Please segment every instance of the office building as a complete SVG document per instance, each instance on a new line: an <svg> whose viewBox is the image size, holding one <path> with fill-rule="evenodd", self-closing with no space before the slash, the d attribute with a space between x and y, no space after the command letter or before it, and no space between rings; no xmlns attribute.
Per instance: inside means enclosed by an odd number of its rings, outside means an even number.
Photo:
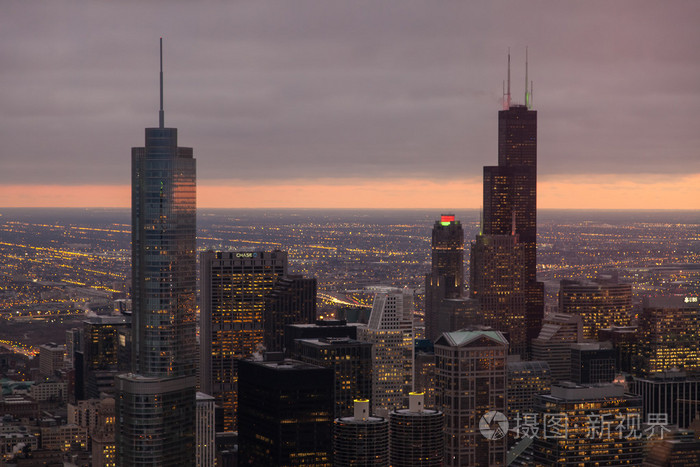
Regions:
<svg viewBox="0 0 700 467"><path fill-rule="evenodd" d="M413 334L413 300L412 291L388 288L376 293L368 325L358 329L358 340L372 344L372 412L384 416L394 408L402 406L412 387L412 371L414 345Z"/></svg>
<svg viewBox="0 0 700 467"><path fill-rule="evenodd" d="M82 346L83 344L83 328L74 328L66 331L66 342L65 346L66 350L66 354L65 359L67 368L71 369L75 368L75 353L83 350Z"/></svg>
<svg viewBox="0 0 700 467"><path fill-rule="evenodd" d="M331 466L332 447L334 373L332 369L288 359L257 361L246 359L239 362L239 443L240 465L267 466Z"/></svg>
<svg viewBox="0 0 700 467"><path fill-rule="evenodd" d="M514 420L520 414L521 418L524 414L533 413L534 408L535 396L550 393L552 384L550 370L548 363L541 361L512 361L508 360L506 368L507 374L508 416L509 420Z"/></svg>
<svg viewBox="0 0 700 467"><path fill-rule="evenodd" d="M645 434L641 424L642 407L640 397L625 393L623 387L615 385L581 386L572 383L565 386L554 385L550 395L537 396L535 408L538 423L533 426L539 430L533 440L534 467L595 465L600 466L641 465L644 455Z"/></svg>
<svg viewBox="0 0 700 467"><path fill-rule="evenodd" d="M201 391L214 397L217 405L221 407L224 415L224 431L235 431L236 425L237 386L238 376L237 371L238 359L248 357L263 350L263 318L265 310L265 299L280 278L287 274L287 253L282 251L224 252L207 251L200 254L201 282L200 330L200 385Z"/></svg>
<svg viewBox="0 0 700 467"><path fill-rule="evenodd" d="M632 284L622 284L615 280L600 280L596 281L572 280L564 280L560 281L559 300L559 312L581 315L583 325L583 337L586 339L599 340L599 330L606 328L628 326L633 316L632 299Z"/></svg>
<svg viewBox="0 0 700 467"><path fill-rule="evenodd" d="M643 308L639 318L639 332L641 352L643 359L642 370L647 373L664 371L675 367L690 372L700 372L700 315L700 303L697 297L668 296L666 297L646 297L643 302Z"/></svg>
<svg viewBox="0 0 700 467"><path fill-rule="evenodd" d="M578 384L612 383L618 373L615 363L616 357L611 343L607 342L602 343L598 342L586 342L571 344L571 381Z"/></svg>
<svg viewBox="0 0 700 467"><path fill-rule="evenodd" d="M289 275L279 279L265 298L265 308L263 316L264 338L264 344L266 351L284 351L284 333L286 325L306 323L310 324L316 321L316 302L317 282L315 278L305 278L300 275Z"/></svg>
<svg viewBox="0 0 700 467"><path fill-rule="evenodd" d="M689 428L698 415L698 403L700 403L700 379L696 376L689 376L685 372L677 370L669 370L652 374L646 377L635 378L631 386L631 391L641 397L644 414L666 414L668 418L668 423L683 429Z"/></svg>
<svg viewBox="0 0 700 467"><path fill-rule="evenodd" d="M116 467L116 459L115 426L116 422L115 415L115 400L112 398L106 398L101 400L97 410L97 415L96 426L90 433L91 439L92 461L93 467Z"/></svg>
<svg viewBox="0 0 700 467"><path fill-rule="evenodd" d="M201 392L196 392L196 412L195 431L196 453L196 467L215 467L215 402L214 398Z"/></svg>
<svg viewBox="0 0 700 467"><path fill-rule="evenodd" d="M392 467L439 467L443 465L445 438L443 431L444 427L444 416L441 411L424 407L424 395L420 393L410 393L408 408L396 409L390 413L390 427L391 439L390 454Z"/></svg>
<svg viewBox="0 0 700 467"><path fill-rule="evenodd" d="M66 349L64 345L58 345L50 341L49 343L39 346L39 366L40 374L47 377L54 377L56 372L64 368L65 364L64 358Z"/></svg>
<svg viewBox="0 0 700 467"><path fill-rule="evenodd" d="M490 439L480 433L479 420L490 412L507 413L506 380L506 363L508 351L508 343L502 333L485 327L476 327L469 329L445 333L435 342L436 370L436 407L445 414L445 466L486 466L505 465L506 457L506 440L505 433L494 433Z"/></svg>
<svg viewBox="0 0 700 467"><path fill-rule="evenodd" d="M471 250L471 268L470 272L471 282L470 295L479 303L479 318L480 324L488 325L500 331L508 333L510 353L525 356L527 351L526 292L524 253L524 245L519 240L518 234L514 230L509 234L478 234Z"/></svg>
<svg viewBox="0 0 700 467"><path fill-rule="evenodd" d="M537 282L536 273L537 259L536 252L537 230L537 112L533 110L527 87L527 59L526 63L526 84L524 105L512 105L510 89L510 55L508 61L508 90L504 98L504 108L498 114L498 166L484 166L482 235L517 235L523 251L523 274L525 283L526 335L528 341L537 337L540 330L544 313L544 291L542 283Z"/></svg>
<svg viewBox="0 0 700 467"><path fill-rule="evenodd" d="M640 374L644 365L644 360L641 354L641 344L639 336L639 331L637 326L627 326L623 327L613 327L599 330L599 341L610 342L615 354L615 365L618 371L625 373L636 375Z"/></svg>
<svg viewBox="0 0 700 467"><path fill-rule="evenodd" d="M700 441L692 431L684 430L676 430L670 433L666 433L663 439L654 440L650 444L650 448L648 454L644 460L642 467L678 467L695 466L700 465Z"/></svg>
<svg viewBox="0 0 700 467"><path fill-rule="evenodd" d="M159 127L145 129L145 146L132 148L132 330L131 373L116 377L117 449L117 464L124 466L158 465L177 466L192 466L195 460L194 439L196 368L196 162L191 148L178 147L177 128L165 128L163 103L162 39L161 54Z"/></svg>
<svg viewBox="0 0 700 467"><path fill-rule="evenodd" d="M582 327L582 318L578 315L556 313L548 315L544 322L539 336L532 341L532 360L547 362L550 367L552 382L571 380L571 345L583 341Z"/></svg>
<svg viewBox="0 0 700 467"><path fill-rule="evenodd" d="M85 380L85 397L89 399L99 398L101 393L114 394L114 378L119 371L128 371L128 367L120 366L119 355L119 330L129 328L131 318L122 316L96 316L86 319L83 323L83 360Z"/></svg>
<svg viewBox="0 0 700 467"><path fill-rule="evenodd" d="M365 399L354 400L353 416L335 418L333 434L334 457L333 466L338 467L366 466L389 467L389 423L387 419L370 415L369 400Z"/></svg>
<svg viewBox="0 0 700 467"><path fill-rule="evenodd" d="M293 358L301 361L332 369L335 376L334 399L334 418L346 417L353 413L354 401L358 399L367 399L371 396L372 386L372 344L343 337L338 338L325 338L296 340L296 350L293 354Z"/></svg>
<svg viewBox="0 0 700 467"><path fill-rule="evenodd" d="M436 339L440 334L437 315L443 298L457 298L461 297L464 284L464 235L461 223L455 219L455 214L442 214L440 221L436 221L432 231L432 251L431 272L425 276L425 319L426 337L432 340Z"/></svg>
<svg viewBox="0 0 700 467"><path fill-rule="evenodd" d="M415 392L423 393L425 405L429 407L435 407L436 379L435 356L433 344L428 340L417 340L414 352L414 388ZM423 341L430 345L420 345Z"/></svg>

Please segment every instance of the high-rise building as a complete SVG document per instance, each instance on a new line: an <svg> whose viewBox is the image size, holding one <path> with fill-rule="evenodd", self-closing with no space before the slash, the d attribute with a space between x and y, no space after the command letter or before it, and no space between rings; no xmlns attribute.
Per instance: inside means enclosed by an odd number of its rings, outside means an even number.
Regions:
<svg viewBox="0 0 700 467"><path fill-rule="evenodd" d="M372 412L381 415L385 415L396 407L402 406L412 387L412 374L414 342L413 335L413 300L412 291L388 288L376 293L368 325L358 329L358 340L372 344Z"/></svg>
<svg viewBox="0 0 700 467"><path fill-rule="evenodd" d="M116 467L115 420L115 400L112 398L106 398L101 400L98 410L96 428L91 432L92 462L93 467Z"/></svg>
<svg viewBox="0 0 700 467"><path fill-rule="evenodd" d="M215 401L213 397L197 391L196 398L196 427L195 431L196 453L196 467L215 467Z"/></svg>
<svg viewBox="0 0 700 467"><path fill-rule="evenodd" d="M609 342L585 342L571 345L571 379L574 383L581 384L612 383L618 373L617 369L615 365L616 355L611 343Z"/></svg>
<svg viewBox="0 0 700 467"><path fill-rule="evenodd" d="M526 286L524 270L524 248L517 234L513 231L509 235L493 234L488 235L478 234L471 250L471 268L470 272L471 282L470 295L478 301L480 323L508 333L511 353L525 356L527 349L526 296Z"/></svg>
<svg viewBox="0 0 700 467"><path fill-rule="evenodd" d="M571 345L583 341L581 316L561 313L549 314L544 321L539 336L532 341L532 360L547 362L550 367L552 382L571 380Z"/></svg>
<svg viewBox="0 0 700 467"><path fill-rule="evenodd" d="M624 327L613 327L599 330L599 337L600 341L606 341L611 343L615 354L615 365L618 371L636 375L640 373L643 366L643 358L641 354L641 344L639 338L639 330L637 326L626 326Z"/></svg>
<svg viewBox="0 0 700 467"><path fill-rule="evenodd" d="M435 342L436 368L436 405L445 415L445 451L444 466L488 466L505 465L506 457L506 440L505 433L495 434L489 439L480 432L479 425L481 418L499 411L504 418L507 412L506 381L506 363L508 351L508 343L502 333L485 327L476 327L464 330L445 333ZM493 417L489 416L489 421L493 421Z"/></svg>
<svg viewBox="0 0 700 467"><path fill-rule="evenodd" d="M518 429L538 429L533 438L534 465L538 467L595 465L600 466L641 465L644 455L645 434L642 429L641 422L642 409L640 397L625 393L622 386L613 385L579 386L572 383L565 386L554 385L550 395L537 396L535 408L536 421L530 428L523 425Z"/></svg>
<svg viewBox="0 0 700 467"><path fill-rule="evenodd" d="M697 297L669 296L667 297L646 297L643 302L643 308L639 318L639 337L643 361L642 370L648 373L660 372L674 367L682 369L688 372L700 372L700 341L698 337L700 333L700 302Z"/></svg>
<svg viewBox="0 0 700 467"><path fill-rule="evenodd" d="M680 428L689 428L698 415L697 410L700 399L700 379L696 376L688 376L685 372L677 370L670 370L655 373L647 377L634 378L631 388L632 392L640 396L642 400L643 414L665 414L670 425L674 425ZM694 405L695 409L690 409ZM695 404L688 403L693 401Z"/></svg>
<svg viewBox="0 0 700 467"><path fill-rule="evenodd" d="M317 283L316 278L305 278L300 275L288 275L279 279L270 292L265 297L265 308L263 316L264 338L265 351L284 351L284 336L285 326L290 324L313 323L316 319L316 301Z"/></svg>
<svg viewBox="0 0 700 467"><path fill-rule="evenodd" d="M284 340L285 356L290 357L295 350L295 340L302 339L327 338L334 337L345 337L356 340L358 324L349 324L344 320L317 320L312 324L293 324L285 326Z"/></svg>
<svg viewBox="0 0 700 467"><path fill-rule="evenodd" d="M145 129L145 146L132 148L132 356L132 373L117 377L118 396L116 400L117 426L117 465L132 466L148 465L189 466L194 465L194 447L196 340L196 164L191 148L178 147L177 128L166 128L164 124L163 94L162 45L161 41L160 104L159 127Z"/></svg>
<svg viewBox="0 0 700 467"><path fill-rule="evenodd" d="M424 402L427 407L435 407L435 380L436 376L434 347L432 342L428 340L416 340L414 355L414 392L424 393Z"/></svg>
<svg viewBox="0 0 700 467"><path fill-rule="evenodd" d="M367 466L389 467L389 423L387 419L370 415L369 399L359 399L354 402L354 416L335 418L333 439L334 451L334 459L333 466L338 467Z"/></svg>
<svg viewBox="0 0 700 467"><path fill-rule="evenodd" d="M486 236L493 235L517 235L523 251L523 273L525 285L526 333L528 341L535 338L539 332L544 314L544 293L543 284L537 282L536 274L537 258L536 253L537 231L537 112L533 110L527 88L527 59L526 63L526 84L524 105L511 105L510 84L510 54L508 60L508 91L504 99L504 109L498 112L498 166L484 166L482 234Z"/></svg>
<svg viewBox="0 0 700 467"><path fill-rule="evenodd" d="M39 369L42 376L53 377L57 371L64 368L65 364L64 358L66 350L65 345L58 345L53 342L51 342L39 346Z"/></svg>
<svg viewBox="0 0 700 467"><path fill-rule="evenodd" d="M333 369L335 376L335 386L334 397L335 401L334 418L349 416L353 413L354 401L360 399L367 399L371 396L372 386L372 344L342 337L340 338L325 338L296 340L296 349L292 354L294 359L324 367Z"/></svg>
<svg viewBox="0 0 700 467"><path fill-rule="evenodd" d="M129 328L130 318L122 316L94 316L86 319L83 323L83 363L84 367L85 397L89 399L94 398L99 398L101 393L114 394L114 377L121 371L127 371L129 367L121 367L119 360L119 329Z"/></svg>
<svg viewBox="0 0 700 467"><path fill-rule="evenodd" d="M457 298L461 296L464 284L464 235L461 223L455 219L455 214L442 214L440 221L436 221L432 231L432 257L431 272L426 275L425 317L426 337L432 340L436 339L440 334L437 318L437 314L443 299L448 298Z"/></svg>
<svg viewBox="0 0 700 467"><path fill-rule="evenodd" d="M666 433L663 439L655 440L651 442L649 452L641 467L683 467L695 465L700 465L700 439L697 438L697 434L687 430L678 430L671 433Z"/></svg>
<svg viewBox="0 0 700 467"><path fill-rule="evenodd" d="M330 467L332 454L333 400L334 375L332 369L293 360L261 361L245 359L240 361L239 370L239 441L240 465L267 466L307 466Z"/></svg>
<svg viewBox="0 0 700 467"><path fill-rule="evenodd" d="M439 467L443 465L445 439L444 432L444 416L441 411L424 407L424 395L420 393L410 393L408 408L396 409L390 413L390 429L391 437L390 454L392 467Z"/></svg>
<svg viewBox="0 0 700 467"><path fill-rule="evenodd" d="M581 315L583 324L583 338L588 339L598 340L600 330L614 326L629 326L633 314L632 303L632 289L631 284L622 284L615 280L582 281L562 280L560 284L559 297L559 312Z"/></svg>
<svg viewBox="0 0 700 467"><path fill-rule="evenodd" d="M509 420L515 420L519 413L521 417L525 414L532 413L536 396L542 394L548 394L551 389L551 377L549 365L545 362L541 361L507 361L507 373L508 416Z"/></svg>
<svg viewBox="0 0 700 467"><path fill-rule="evenodd" d="M263 318L265 310L265 299L279 279L287 273L287 253L282 251L226 252L207 251L200 254L201 282L200 331L200 385L201 391L214 397L217 405L223 409L224 431L235 431L236 425L237 386L238 376L237 369L238 359L248 357L263 350Z"/></svg>

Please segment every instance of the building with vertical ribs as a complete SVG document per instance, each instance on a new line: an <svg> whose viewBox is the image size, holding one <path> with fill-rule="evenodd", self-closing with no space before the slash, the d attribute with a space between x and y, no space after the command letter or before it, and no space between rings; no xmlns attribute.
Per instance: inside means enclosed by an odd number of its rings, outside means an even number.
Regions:
<svg viewBox="0 0 700 467"><path fill-rule="evenodd" d="M234 431L236 426L237 375L238 359L250 357L256 352L262 352L263 346L265 299L277 283L287 272L287 253L282 251L226 252L207 251L200 254L201 281L200 332L200 385L202 392L213 396L223 412L224 427L225 431Z"/></svg>

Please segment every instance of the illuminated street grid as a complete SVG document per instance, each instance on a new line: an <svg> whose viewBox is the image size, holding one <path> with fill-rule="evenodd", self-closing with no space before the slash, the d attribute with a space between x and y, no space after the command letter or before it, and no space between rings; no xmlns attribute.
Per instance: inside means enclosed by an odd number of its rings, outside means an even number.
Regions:
<svg viewBox="0 0 700 467"><path fill-rule="evenodd" d="M350 303L366 303L370 294L343 292L360 290L371 285L422 287L424 274L429 271L431 227L441 212L395 211L240 211L200 210L198 250L285 250L289 253L290 272L318 277L319 298L328 306L340 306ZM0 314L3 320L61 322L82 317L87 310L104 313L112 309L114 299L128 298L130 277L130 231L128 210L5 210L0 210ZM591 277L618 269L622 281L633 283L635 298L655 292L694 294L700 292L700 227L695 213L587 213L543 211L539 219L538 278L546 283L548 304L555 304L559 279ZM478 231L479 212L456 212L464 227L468 245ZM28 351L16 336L0 335L5 345L16 339L16 351Z"/></svg>

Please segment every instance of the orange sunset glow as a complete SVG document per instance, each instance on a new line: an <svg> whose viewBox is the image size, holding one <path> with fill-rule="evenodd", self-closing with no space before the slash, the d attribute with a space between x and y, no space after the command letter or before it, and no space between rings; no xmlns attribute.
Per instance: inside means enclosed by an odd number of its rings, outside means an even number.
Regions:
<svg viewBox="0 0 700 467"><path fill-rule="evenodd" d="M454 181L440 182L406 178L391 181L354 179L302 181L294 183L266 183L241 185L203 182L198 186L198 208L393 208L398 209L479 208L482 200L482 181L475 178L466 182ZM538 208L547 209L700 209L700 173L679 177L653 175L579 175L564 177L542 177L538 185ZM18 185L0 185L0 200L3 207L105 207L130 208L130 187L126 185Z"/></svg>

